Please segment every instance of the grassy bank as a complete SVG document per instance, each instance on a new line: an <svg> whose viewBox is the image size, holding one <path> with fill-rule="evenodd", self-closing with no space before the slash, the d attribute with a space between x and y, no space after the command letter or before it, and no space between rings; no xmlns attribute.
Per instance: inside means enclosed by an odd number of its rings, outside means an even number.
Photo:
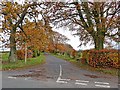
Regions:
<svg viewBox="0 0 120 90"><path fill-rule="evenodd" d="M92 67L87 64L83 64L79 61L75 61L77 60L71 58L67 56L62 55L58 55L52 54L57 57L65 60L70 62L74 65L75 65L80 68L82 68L86 70L95 71L107 74L115 76L118 76L118 69L112 68L96 68Z"/></svg>
<svg viewBox="0 0 120 90"><path fill-rule="evenodd" d="M45 57L42 53L40 56L33 58L29 58L28 57L27 62L26 64L24 60L19 60L15 63L8 63L8 53L3 53L2 56L2 62L3 62L2 66L2 70L11 70L16 69L27 68L31 66L38 65L39 65L45 62Z"/></svg>

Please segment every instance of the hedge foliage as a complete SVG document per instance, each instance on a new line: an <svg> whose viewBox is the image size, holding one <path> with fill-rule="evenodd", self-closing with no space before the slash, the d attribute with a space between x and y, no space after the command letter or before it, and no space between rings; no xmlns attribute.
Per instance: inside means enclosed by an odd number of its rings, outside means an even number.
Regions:
<svg viewBox="0 0 120 90"><path fill-rule="evenodd" d="M17 58L20 60L24 60L25 58L25 51L23 50L17 50ZM32 58L33 56L33 52L30 50L28 50L27 53L27 58Z"/></svg>
<svg viewBox="0 0 120 90"><path fill-rule="evenodd" d="M83 51L82 55L83 53L82 59L85 59L87 63L91 66L96 67L107 67L120 68L120 66L119 61L120 63L119 56L119 51L114 49L108 50L109 49L104 49L102 50L87 50Z"/></svg>
<svg viewBox="0 0 120 90"><path fill-rule="evenodd" d="M24 50L17 50L17 58L20 60L24 60L25 56Z"/></svg>

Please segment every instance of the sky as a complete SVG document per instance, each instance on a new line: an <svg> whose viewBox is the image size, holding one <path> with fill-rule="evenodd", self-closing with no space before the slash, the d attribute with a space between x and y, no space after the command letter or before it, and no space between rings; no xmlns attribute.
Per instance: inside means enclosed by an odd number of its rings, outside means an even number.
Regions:
<svg viewBox="0 0 120 90"><path fill-rule="evenodd" d="M94 46L89 44L88 44L85 46L78 47L80 44L79 38L80 37L76 36L71 35L75 32L68 31L70 30L68 28L64 26L64 28L60 27L62 28L57 28L53 27L53 25L52 24L50 25L54 28L51 29L54 31L56 31L63 35L64 35L69 39L70 39L67 43L71 45L75 50L80 50L78 49L83 50L84 50L92 48L94 48ZM42 18L42 16L40 15L38 15L38 19L41 20Z"/></svg>
<svg viewBox="0 0 120 90"><path fill-rule="evenodd" d="M67 43L71 45L75 50L80 50L78 49L83 50L84 50L92 48L94 48L94 46L89 44L86 45L88 46L83 46L77 47L80 45L79 36L75 36L71 35L74 33L70 31L66 28L55 28L57 29L53 28L53 30L58 32L63 35L64 35L69 39L70 39Z"/></svg>

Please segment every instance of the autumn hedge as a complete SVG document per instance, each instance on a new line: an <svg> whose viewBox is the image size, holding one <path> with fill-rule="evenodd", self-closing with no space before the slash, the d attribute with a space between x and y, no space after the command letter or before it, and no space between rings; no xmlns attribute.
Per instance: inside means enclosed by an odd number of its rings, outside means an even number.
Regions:
<svg viewBox="0 0 120 90"><path fill-rule="evenodd" d="M20 60L24 60L25 58L25 51L23 50L17 50L17 58ZM32 58L33 56L33 52L30 50L28 50L27 53L27 58Z"/></svg>
<svg viewBox="0 0 120 90"><path fill-rule="evenodd" d="M120 68L119 59L119 51L114 49L109 50L105 49L101 50L86 50L82 52L83 56L82 55L82 60L85 60L87 63L88 64L91 66L96 67L107 67Z"/></svg>

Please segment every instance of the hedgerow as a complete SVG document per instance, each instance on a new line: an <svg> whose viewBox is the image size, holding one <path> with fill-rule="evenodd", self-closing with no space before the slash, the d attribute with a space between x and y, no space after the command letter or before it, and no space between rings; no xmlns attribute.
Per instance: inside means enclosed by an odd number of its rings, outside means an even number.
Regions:
<svg viewBox="0 0 120 90"><path fill-rule="evenodd" d="M107 67L120 68L119 59L119 51L114 49L108 50L109 49L105 49L101 50L87 50L83 51L82 55L83 53L83 55L82 59L86 60L86 61L90 66L95 67Z"/></svg>

